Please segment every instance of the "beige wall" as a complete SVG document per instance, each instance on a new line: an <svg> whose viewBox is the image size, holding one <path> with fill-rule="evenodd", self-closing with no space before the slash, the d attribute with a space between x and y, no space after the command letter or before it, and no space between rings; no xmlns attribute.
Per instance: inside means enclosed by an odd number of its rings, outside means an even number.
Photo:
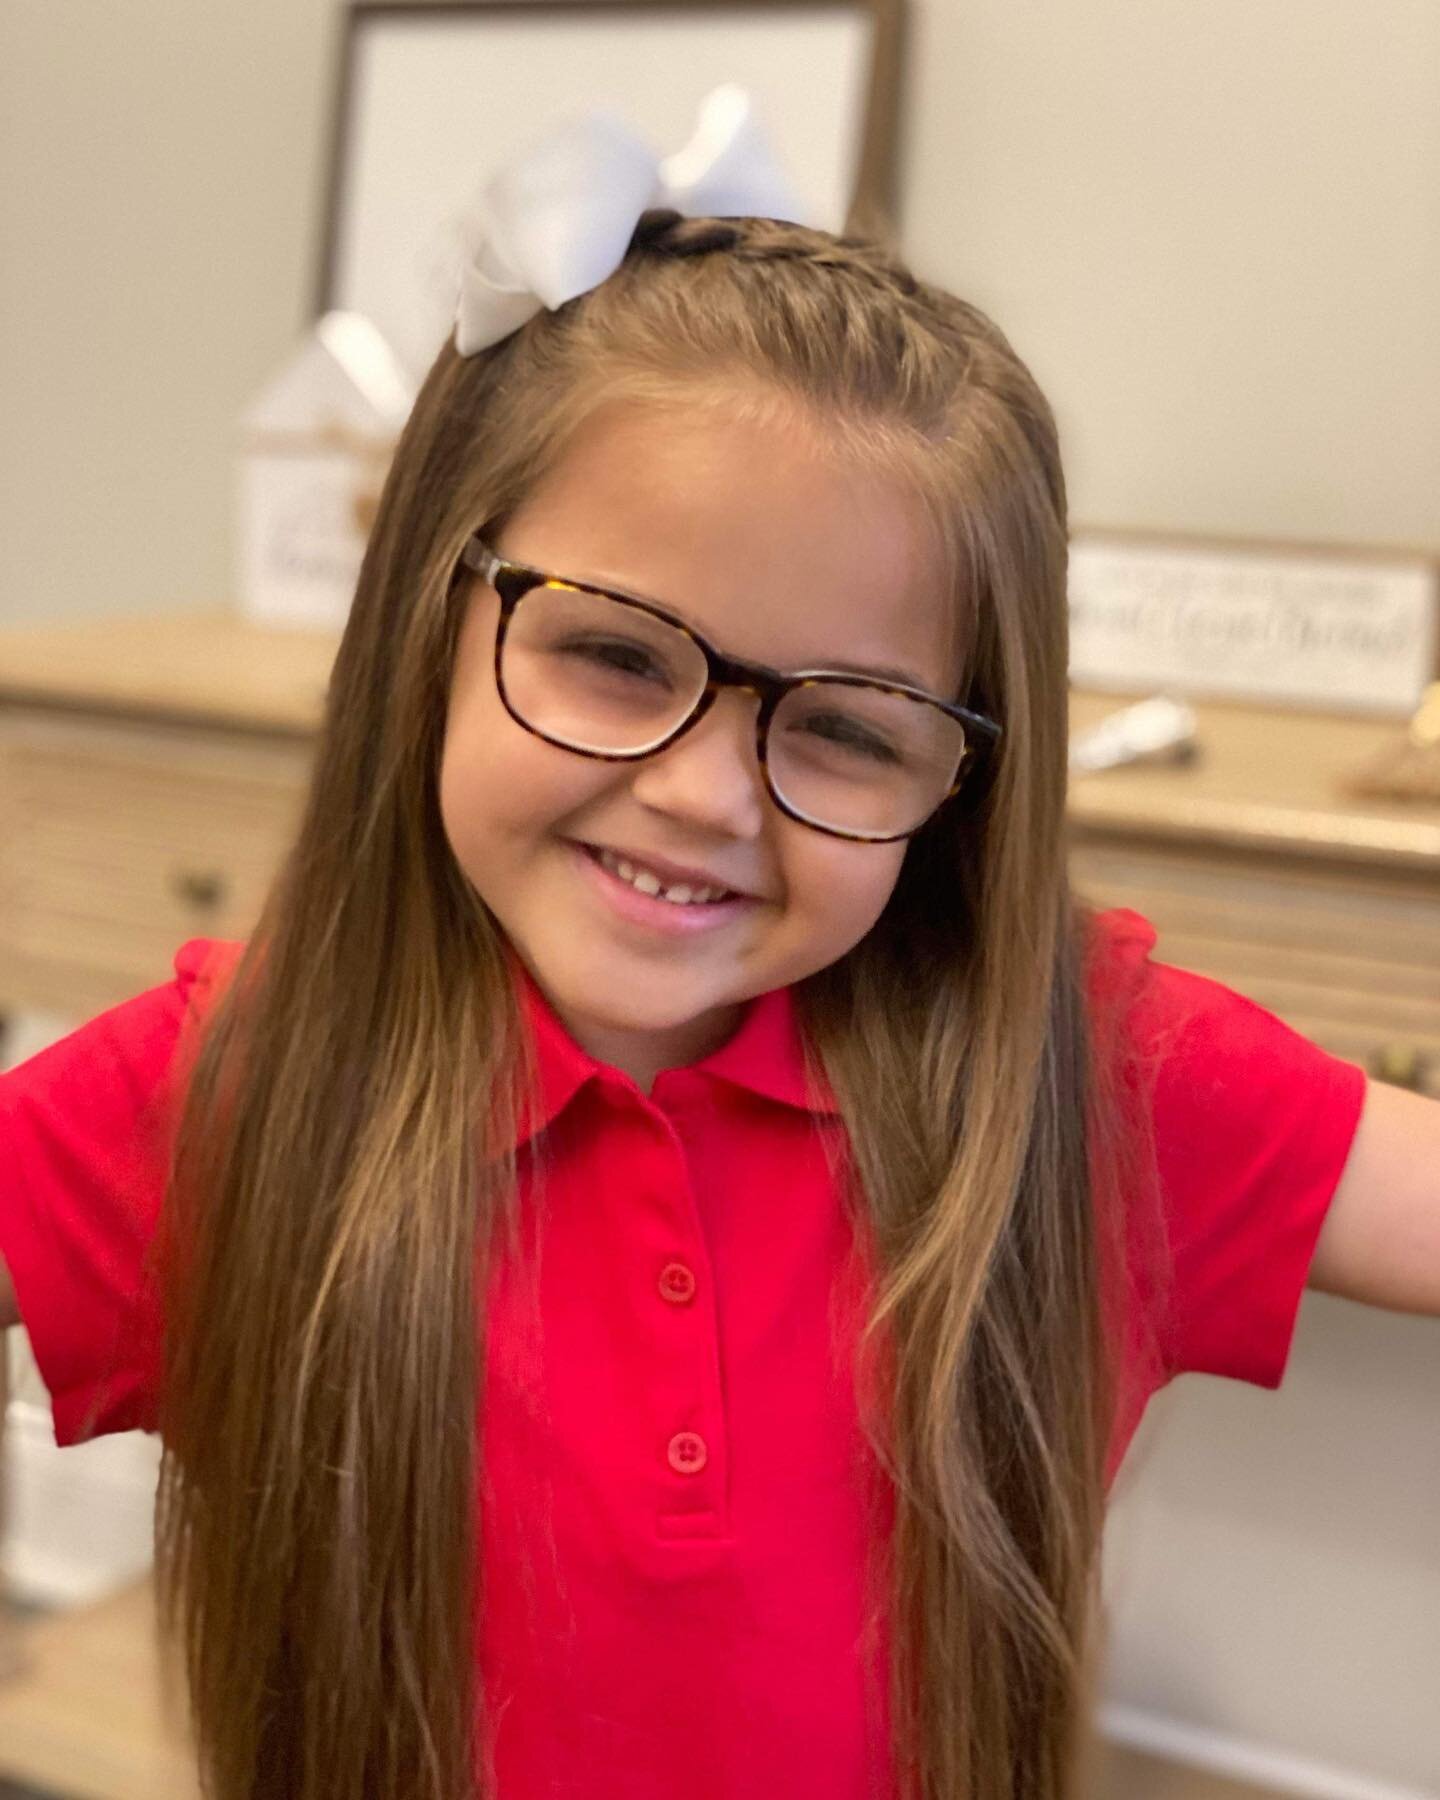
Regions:
<svg viewBox="0 0 1440 1800"><path fill-rule="evenodd" d="M1061 415L1077 520L1440 547L1440 5L1417 0L925 0L916 10L905 134L905 244L917 266L992 310L1037 371ZM227 597L231 422L302 329L312 289L337 5L327 0L0 0L0 620L211 602ZM1315 1758L1251 1768L1331 1796L1440 1795L1433 1702L1440 1661L1440 1572L1432 1530L1440 1463L1433 1322L1389 1319L1322 1298L1308 1300L1292 1370L1279 1396L1198 1380L1167 1396L1115 1515L1110 1544L1117 1640L1111 1700L1198 1730L1197 1753Z"/></svg>
<svg viewBox="0 0 1440 1800"><path fill-rule="evenodd" d="M328 90L332 0L102 0L102 4L0 0L0 620L207 603L226 597L230 524L229 438L236 415L303 328L310 292Z"/></svg>
<svg viewBox="0 0 1440 1800"><path fill-rule="evenodd" d="M909 250L995 314L1047 388L1062 418L1076 521L1440 546L1440 7L1428 0L925 0L918 22L910 138Z"/></svg>
<svg viewBox="0 0 1440 1800"><path fill-rule="evenodd" d="M1077 520L1423 545L1440 544L1440 10L1428 0L1010 0L918 0L905 131L905 245L917 265L991 309L1039 374L1062 416ZM323 174L337 0L106 0L101 4L0 0L0 619L224 599L230 536L228 441L235 414L286 351L308 314Z"/></svg>

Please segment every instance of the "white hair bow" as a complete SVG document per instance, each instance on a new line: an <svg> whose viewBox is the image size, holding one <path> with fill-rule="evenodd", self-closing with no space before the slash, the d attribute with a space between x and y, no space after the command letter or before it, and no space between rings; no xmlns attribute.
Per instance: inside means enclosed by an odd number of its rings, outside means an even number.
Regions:
<svg viewBox="0 0 1440 1800"><path fill-rule="evenodd" d="M715 89L702 104L695 132L686 147L662 161L614 115L598 112L567 122L496 173L486 185L465 231L467 247L461 274L455 333L458 352L468 356L503 339L544 308L553 309L599 284L620 265L641 213L650 208L669 208L688 216L757 216L809 223L756 121L748 93L733 83Z"/></svg>

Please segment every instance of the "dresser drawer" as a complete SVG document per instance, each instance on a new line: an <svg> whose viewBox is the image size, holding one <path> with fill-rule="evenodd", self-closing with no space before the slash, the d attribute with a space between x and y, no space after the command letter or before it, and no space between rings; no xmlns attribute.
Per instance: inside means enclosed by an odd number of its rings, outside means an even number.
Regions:
<svg viewBox="0 0 1440 1800"><path fill-rule="evenodd" d="M1214 978L1250 997L1334 1053L1363 1064L1371 1072L1440 1094L1440 894L1433 880L1219 853L1081 841L1072 847L1071 870L1077 892L1100 906L1129 905L1149 918L1158 930L1157 958Z"/></svg>
<svg viewBox="0 0 1440 1800"><path fill-rule="evenodd" d="M312 753L309 740L234 734L155 723L136 724L20 709L0 713L0 990L7 1006L43 1008L85 1017L168 977L175 948L192 936L243 937L252 929L298 820Z"/></svg>

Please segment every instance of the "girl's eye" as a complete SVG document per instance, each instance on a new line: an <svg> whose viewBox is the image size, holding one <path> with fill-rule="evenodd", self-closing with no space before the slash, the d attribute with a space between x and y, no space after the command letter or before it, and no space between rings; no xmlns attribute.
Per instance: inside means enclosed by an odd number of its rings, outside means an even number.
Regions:
<svg viewBox="0 0 1440 1800"><path fill-rule="evenodd" d="M560 653L614 672L635 676L642 679L668 681L668 671L652 652L643 645L630 640L574 637L556 646Z"/></svg>
<svg viewBox="0 0 1440 1800"><path fill-rule="evenodd" d="M804 731L821 738L828 744L884 764L897 764L901 759L894 746L856 719L835 713L818 713L806 718Z"/></svg>

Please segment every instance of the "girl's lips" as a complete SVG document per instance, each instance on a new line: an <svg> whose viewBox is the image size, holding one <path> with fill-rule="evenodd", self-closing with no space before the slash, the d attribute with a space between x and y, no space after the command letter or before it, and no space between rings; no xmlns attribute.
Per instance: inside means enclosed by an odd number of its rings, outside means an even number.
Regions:
<svg viewBox="0 0 1440 1800"><path fill-rule="evenodd" d="M569 846L581 874L614 912L627 921L655 930L681 936L718 929L735 922L740 916L760 902L742 894L720 901L679 904L645 894L604 867L593 850L575 842Z"/></svg>
<svg viewBox="0 0 1440 1800"><path fill-rule="evenodd" d="M722 880L705 871L678 865L665 858L642 852L633 852L624 846L604 845L577 840L592 854L608 855L613 859L629 862L633 867L651 870L667 888L683 884L693 889L706 888L723 890L729 895L750 898L759 897L742 890L734 889L733 884Z"/></svg>

